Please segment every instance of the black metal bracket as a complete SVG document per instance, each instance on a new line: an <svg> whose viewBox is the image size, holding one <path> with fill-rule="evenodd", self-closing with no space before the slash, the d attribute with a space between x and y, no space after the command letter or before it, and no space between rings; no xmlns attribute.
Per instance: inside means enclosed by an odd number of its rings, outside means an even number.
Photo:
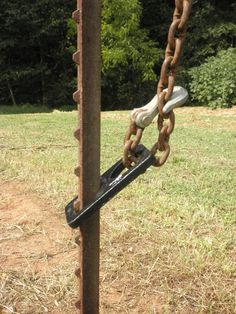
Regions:
<svg viewBox="0 0 236 314"><path fill-rule="evenodd" d="M150 166L154 164L155 158L147 148L140 144L136 147L135 156L137 159L137 163L123 173L122 173L125 169L123 164L122 159L117 162L103 174L100 178L100 188L96 196L95 200L83 208L79 213L75 211L74 207L74 203L78 197L76 197L66 206L65 210L66 218L68 225L72 228L78 228L81 222L85 219L91 215L98 210L113 197L117 194L140 175L144 173Z"/></svg>

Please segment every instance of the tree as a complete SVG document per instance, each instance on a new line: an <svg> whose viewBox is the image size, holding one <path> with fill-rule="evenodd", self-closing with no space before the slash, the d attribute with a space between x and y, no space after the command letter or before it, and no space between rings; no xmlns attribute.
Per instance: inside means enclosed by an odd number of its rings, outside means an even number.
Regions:
<svg viewBox="0 0 236 314"><path fill-rule="evenodd" d="M194 5L189 23L189 32L184 51L184 56L188 61L186 65L187 67L198 66L211 56L215 56L220 50L224 50L235 45L236 29L236 25L234 22L236 11L235 1L233 0L221 1L211 0L209 1L199 1Z"/></svg>
<svg viewBox="0 0 236 314"><path fill-rule="evenodd" d="M0 72L1 70L0 82L1 102L7 103L11 101L19 103L39 103L54 106L67 101L71 99L72 87L72 76L73 68L69 51L66 49L67 39L67 19L71 13L73 4L69 1L56 0L22 1L16 0L11 2L2 1L0 16L0 35L1 39L0 48L1 59L0 64Z"/></svg>
<svg viewBox="0 0 236 314"><path fill-rule="evenodd" d="M236 26L235 21L236 5L234 0L211 0L207 1L201 0L193 1L193 5L189 21L187 36L185 43L183 57L186 62L184 66L188 68L190 67L200 65L207 58L216 55L219 51L235 46ZM142 0L143 10L141 25L149 31L150 38L158 43L163 47L167 39L168 29L172 19L172 14L176 3L172 0L161 1L163 0Z"/></svg>
<svg viewBox="0 0 236 314"><path fill-rule="evenodd" d="M137 104L144 101L149 91L145 90L145 82L156 81L156 76L154 72L154 66L164 51L157 49L155 42L148 38L148 32L144 29L140 28L140 23L142 8L138 0L103 0L102 21L102 57L103 61L102 74L102 81L103 103L106 107L126 105Z"/></svg>
<svg viewBox="0 0 236 314"><path fill-rule="evenodd" d="M193 100L200 104L213 108L222 107L230 107L235 104L236 100L236 79L235 75L236 69L236 63L232 61L236 59L236 48L230 48L226 50L222 50L214 57L209 57L201 66L193 68L190 71L191 81L190 86L191 96Z"/></svg>
<svg viewBox="0 0 236 314"><path fill-rule="evenodd" d="M26 0L22 1L18 0L8 1L2 0L0 15L0 72L0 102L5 104L12 103L33 103L44 104L54 107L72 102L72 93L75 88L76 68L71 59L72 52L76 49L76 29L75 24L70 17L77 2L65 0ZM144 103L153 94L163 57L167 39L168 29L170 25L175 4L174 0L102 0L102 56L103 60L102 75L102 100L103 108L126 108ZM189 70L193 67L198 67L210 57L235 45L236 25L234 21L236 6L234 0L197 0L193 6L189 22L189 26L181 63L180 83L187 87L191 81Z"/></svg>

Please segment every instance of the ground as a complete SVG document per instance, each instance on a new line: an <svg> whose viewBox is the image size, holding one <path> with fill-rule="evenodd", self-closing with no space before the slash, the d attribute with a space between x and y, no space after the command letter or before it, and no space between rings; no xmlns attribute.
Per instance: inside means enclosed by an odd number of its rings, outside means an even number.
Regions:
<svg viewBox="0 0 236 314"><path fill-rule="evenodd" d="M4 300L0 300L0 313L18 313L19 308L21 313L35 313L30 310L33 304L22 304L21 299L18 303L16 298L20 298L21 291L34 297L30 282L27 278L34 276L37 281L39 277L50 279L51 274L63 265L74 265L78 252L77 248L70 243L73 239L72 231L65 224L64 217L60 217L56 215L49 201L41 196L31 192L27 191L27 186L23 183L10 181L0 183L0 211L1 233L0 241L1 245L0 268L1 266L2 283L9 292L8 298L12 293L12 306L1 308L1 304ZM16 273L25 273L25 282L21 278L17 278ZM42 306L38 313L48 312L47 306ZM49 313L64 313L59 310L54 310ZM54 305L59 307L60 301L55 300ZM24 284L29 286L25 289ZM49 281L48 286L51 286ZM44 290L43 294L47 293Z"/></svg>
<svg viewBox="0 0 236 314"><path fill-rule="evenodd" d="M50 203L45 199L41 198L35 194L26 193L23 184L10 182L1 184L1 198L0 215L1 222L7 226L3 231L0 240L4 240L1 245L2 251L1 263L5 268L12 269L19 267L25 268L30 267L30 269L36 272L42 272L56 266L59 258L62 263L69 259L73 260L74 256L73 251L68 253L64 247L64 241L71 239L71 233L69 228L65 225L65 221L54 214L50 207ZM40 258L34 258L40 256Z"/></svg>
<svg viewBox="0 0 236 314"><path fill-rule="evenodd" d="M181 108L176 110L176 126L171 138L171 154L165 166L159 169L151 168L111 201L101 211L101 227L100 314L187 314L191 313L206 314L236 314L235 290L236 268L236 217L235 213L236 159L236 107L225 110L209 110L205 108ZM65 224L64 205L77 193L77 179L72 172L77 163L77 144L72 135L77 122L76 112L56 112L50 113L1 115L0 138L0 235L0 313L40 314L44 313L61 314L75 314L74 304L78 296L78 281L74 274L78 261L78 246L73 242L78 232L72 230ZM102 112L101 171L105 170L119 158L122 150L122 140L128 125L128 111ZM156 126L154 122L147 129L142 140L147 147L151 147L157 136Z"/></svg>

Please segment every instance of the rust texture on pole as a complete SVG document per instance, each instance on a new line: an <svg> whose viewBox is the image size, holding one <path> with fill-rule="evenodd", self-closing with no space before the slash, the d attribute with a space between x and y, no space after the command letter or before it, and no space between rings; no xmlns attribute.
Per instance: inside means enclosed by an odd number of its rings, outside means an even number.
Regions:
<svg viewBox="0 0 236 314"><path fill-rule="evenodd" d="M101 87L101 46L100 42L101 16L101 0L77 0L77 9L72 16L77 24L78 40L78 51L73 55L73 59L78 65L78 89L74 94L74 99L78 104L78 112L79 126L75 133L75 137L79 140L79 166L76 172L79 178L79 201L76 205L79 210L94 199L99 188L100 172L100 109ZM75 271L80 281L80 300L78 300L77 306L82 314L95 314L99 313L99 246L100 226L99 211L81 224L80 231L80 270Z"/></svg>

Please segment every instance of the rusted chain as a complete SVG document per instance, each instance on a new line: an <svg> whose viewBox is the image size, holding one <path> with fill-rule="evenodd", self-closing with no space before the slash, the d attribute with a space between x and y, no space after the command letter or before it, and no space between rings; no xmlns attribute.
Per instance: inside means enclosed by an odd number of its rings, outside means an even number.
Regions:
<svg viewBox="0 0 236 314"><path fill-rule="evenodd" d="M159 133L157 142L152 147L151 151L155 156L158 151L162 152L161 157L156 157L155 166L159 167L164 164L168 157L170 152L169 140L170 136L174 129L175 121L175 116L172 110L167 114L163 114L163 109L167 101L171 98L175 84L175 79L176 71L181 55L182 50L186 35L187 25L192 5L192 0L175 0L175 9L173 15L173 19L168 32L168 41L162 66L159 81L157 85L157 105L159 114L158 117L157 126ZM134 152L136 147L140 143L144 129L137 126L133 117L131 120L130 125L124 140L124 149L123 162L126 167L130 167L135 160ZM164 120L169 119L169 125L164 125ZM165 88L167 91L163 92Z"/></svg>
<svg viewBox="0 0 236 314"><path fill-rule="evenodd" d="M143 131L144 129L138 127L135 123L136 122L131 121L129 128L125 136L124 145L123 164L124 162L125 167L129 168L132 164L132 163L136 161L136 159L133 153L132 153L140 142L142 137ZM133 140L132 138L133 136Z"/></svg>

